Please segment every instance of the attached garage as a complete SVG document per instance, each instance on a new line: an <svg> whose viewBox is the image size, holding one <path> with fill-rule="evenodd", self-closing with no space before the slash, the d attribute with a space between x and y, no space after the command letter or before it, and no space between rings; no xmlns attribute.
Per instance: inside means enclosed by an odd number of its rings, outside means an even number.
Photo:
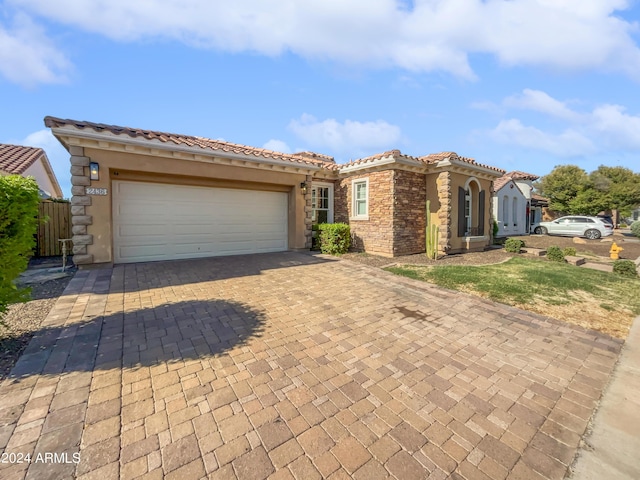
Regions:
<svg viewBox="0 0 640 480"><path fill-rule="evenodd" d="M45 123L70 154L73 260L76 266L173 260L309 249L311 243L312 206L311 185L314 178L333 178L335 174L330 158L309 152L289 154L199 137L47 117Z"/></svg>
<svg viewBox="0 0 640 480"><path fill-rule="evenodd" d="M123 263L180 259L241 254L275 252L288 250L288 194L283 192L206 187L123 181L112 181L114 263Z"/></svg>

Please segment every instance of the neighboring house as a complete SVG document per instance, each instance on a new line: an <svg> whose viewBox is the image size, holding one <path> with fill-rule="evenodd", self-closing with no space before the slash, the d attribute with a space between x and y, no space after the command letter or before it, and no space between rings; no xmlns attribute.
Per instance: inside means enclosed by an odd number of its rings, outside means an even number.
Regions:
<svg viewBox="0 0 640 480"><path fill-rule="evenodd" d="M493 205L494 219L498 224L498 236L523 235L529 234L532 226L540 222L542 218L542 209L544 201L542 197L533 194L533 182L540 177L535 175L519 171L512 171L505 174L494 182Z"/></svg>
<svg viewBox="0 0 640 480"><path fill-rule="evenodd" d="M552 220L556 218L555 214L551 216L551 212L549 210L549 200L546 198L534 193L531 198L530 228L530 231L533 231L535 227L542 221L547 221Z"/></svg>
<svg viewBox="0 0 640 480"><path fill-rule="evenodd" d="M311 248L311 224L322 222L346 222L350 224L355 247L368 252L390 256L425 252L426 217L439 227L438 250L442 254L485 249L490 244L491 184L503 171L451 153L412 157L395 150L340 165L331 157L311 152L288 154L202 138L47 117L44 123L71 154L72 212L74 259L76 264L136 262L303 249Z"/></svg>
<svg viewBox="0 0 640 480"><path fill-rule="evenodd" d="M38 148L5 144L0 144L0 174L13 174L20 175L25 177L30 176L34 177L40 189L40 194L41 198L54 198L59 199L63 197L63 194L57 180L54 172L43 149Z"/></svg>

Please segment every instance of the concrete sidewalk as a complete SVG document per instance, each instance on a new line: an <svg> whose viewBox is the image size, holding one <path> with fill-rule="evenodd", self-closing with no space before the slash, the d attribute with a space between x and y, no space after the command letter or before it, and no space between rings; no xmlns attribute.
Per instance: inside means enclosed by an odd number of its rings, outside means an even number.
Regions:
<svg viewBox="0 0 640 480"><path fill-rule="evenodd" d="M604 393L600 406L593 419L592 434L586 439L587 445L581 449L570 478L581 480L595 480L640 479L640 317L636 317L628 338L622 350L618 365L615 368L610 382Z"/></svg>

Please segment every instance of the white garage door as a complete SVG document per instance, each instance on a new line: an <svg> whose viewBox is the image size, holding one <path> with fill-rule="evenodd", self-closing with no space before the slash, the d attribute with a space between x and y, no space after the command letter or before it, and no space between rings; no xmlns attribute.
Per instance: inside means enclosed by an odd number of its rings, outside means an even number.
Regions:
<svg viewBox="0 0 640 480"><path fill-rule="evenodd" d="M119 263L138 262L255 253L283 251L287 249L287 193L273 192L118 181L113 181L114 262Z"/></svg>

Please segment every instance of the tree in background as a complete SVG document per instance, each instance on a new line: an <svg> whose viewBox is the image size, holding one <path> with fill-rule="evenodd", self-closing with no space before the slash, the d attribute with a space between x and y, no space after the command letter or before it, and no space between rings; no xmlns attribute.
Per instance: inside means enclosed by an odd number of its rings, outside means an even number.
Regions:
<svg viewBox="0 0 640 480"><path fill-rule="evenodd" d="M626 216L630 215L632 210L640 204L640 173L635 173L630 169L622 167L613 167L601 166L590 174L590 180L593 186L593 189L601 195L606 206L598 211L608 209L610 210L617 209L622 216Z"/></svg>
<svg viewBox="0 0 640 480"><path fill-rule="evenodd" d="M567 214L595 215L602 211L617 210L623 216L629 215L632 209L640 204L640 174L623 167L613 167L601 166L596 170L588 174L582 169L573 165L556 166L553 171L542 178L535 186L541 194L549 199L551 210Z"/></svg>
<svg viewBox="0 0 640 480"><path fill-rule="evenodd" d="M578 193L584 190L589 181L588 175L582 168L572 165L561 165L554 168L548 175L544 176L535 185L536 189L545 197L549 199L549 208L554 211L564 213L572 213L571 202L577 197Z"/></svg>
<svg viewBox="0 0 640 480"><path fill-rule="evenodd" d="M26 269L35 244L35 235L37 231L38 219L39 190L36 181L32 178L26 178L16 175L0 176L0 316L5 312L9 304L24 300L28 291L18 289L14 283L19 274Z"/></svg>

